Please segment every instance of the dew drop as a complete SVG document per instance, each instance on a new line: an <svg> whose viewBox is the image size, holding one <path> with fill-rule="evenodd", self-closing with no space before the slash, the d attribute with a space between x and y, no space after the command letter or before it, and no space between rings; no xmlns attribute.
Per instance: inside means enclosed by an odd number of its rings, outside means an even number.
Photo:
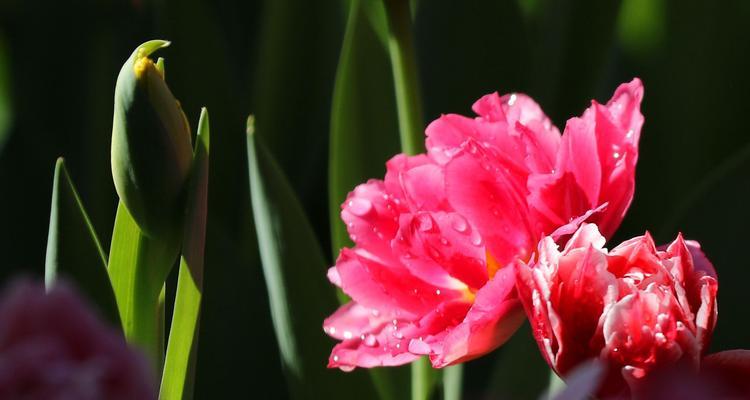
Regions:
<svg viewBox="0 0 750 400"><path fill-rule="evenodd" d="M364 343L366 346L373 347L377 346L377 341L374 335L370 334L369 334L365 337L364 342Z"/></svg>
<svg viewBox="0 0 750 400"><path fill-rule="evenodd" d="M343 366L339 366L340 369L345 372L350 372L354 370L356 368L353 366L345 366L341 365Z"/></svg>
<svg viewBox="0 0 750 400"><path fill-rule="evenodd" d="M366 199L362 198L356 198L349 200L348 204L348 210L353 214L357 216L364 216L371 212L373 208L372 202Z"/></svg>
<svg viewBox="0 0 750 400"><path fill-rule="evenodd" d="M514 93L512 94L511 94L507 102L507 103L509 106L513 106L515 103L517 99L517 95Z"/></svg>
<svg viewBox="0 0 750 400"><path fill-rule="evenodd" d="M439 296L440 294L441 296L441 291L440 289L436 289L435 294Z"/></svg>
<svg viewBox="0 0 750 400"><path fill-rule="evenodd" d="M442 245L447 246L450 244L448 240L445 238L441 238L440 241Z"/></svg>
<svg viewBox="0 0 750 400"><path fill-rule="evenodd" d="M371 313L373 317L378 317L380 314L379 310L375 309L373 309L372 308Z"/></svg>
<svg viewBox="0 0 750 400"><path fill-rule="evenodd" d="M329 332L332 336L333 335L336 333L336 328L334 327L329 327Z"/></svg>
<svg viewBox="0 0 750 400"><path fill-rule="evenodd" d="M334 355L333 357L333 361L336 362L340 361L339 360L339 356L338 355Z"/></svg>
<svg viewBox="0 0 750 400"><path fill-rule="evenodd" d="M621 154L618 152L614 152L613 154L613 158L618 159L620 158Z"/></svg>
<svg viewBox="0 0 750 400"><path fill-rule="evenodd" d="M344 331L343 336L346 340L352 339L353 335L351 331Z"/></svg>
<svg viewBox="0 0 750 400"><path fill-rule="evenodd" d="M398 339L403 339L404 336L402 332L400 331L395 331L392 335Z"/></svg>
<svg viewBox="0 0 750 400"><path fill-rule="evenodd" d="M451 225L454 230L460 233L464 233L468 230L468 225L466 220L463 216L459 215L455 215L454 217Z"/></svg>
<svg viewBox="0 0 750 400"><path fill-rule="evenodd" d="M478 232L473 232L473 233L470 239L471 243L476 246L481 246L483 242L482 238L479 234Z"/></svg>

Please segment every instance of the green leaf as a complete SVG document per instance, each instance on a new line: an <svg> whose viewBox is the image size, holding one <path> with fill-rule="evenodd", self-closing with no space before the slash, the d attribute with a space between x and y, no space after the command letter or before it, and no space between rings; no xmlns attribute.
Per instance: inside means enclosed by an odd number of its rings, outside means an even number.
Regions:
<svg viewBox="0 0 750 400"><path fill-rule="evenodd" d="M340 218L340 207L347 195L356 185L376 176L382 176L385 162L399 150L398 126L392 77L389 70L390 64L387 53L370 23L360 0L351 0L347 25L337 71L332 104L329 161L329 205L332 234L332 244L334 257L342 247L351 245L346 229ZM372 0L363 0L368 3L383 4Z"/></svg>
<svg viewBox="0 0 750 400"><path fill-rule="evenodd" d="M121 325L113 291L107 273L105 256L96 233L65 166L64 158L59 158L56 163L53 184L52 201L45 264L45 282L48 288L60 277L70 280L92 303L97 305L101 314L116 326Z"/></svg>
<svg viewBox="0 0 750 400"><path fill-rule="evenodd" d="M413 41L411 8L409 2L401 0L383 0L387 17L388 33L388 44L395 90L401 147L403 152L411 156L424 151L424 125L416 59Z"/></svg>
<svg viewBox="0 0 750 400"><path fill-rule="evenodd" d="M210 136L208 111L203 107L200 117L192 167L183 242L183 253L181 258L174 309L159 398L163 400L182 399L191 399L193 395L193 387L194 379L203 277L208 192L209 148Z"/></svg>
<svg viewBox="0 0 750 400"><path fill-rule="evenodd" d="M164 356L163 333L159 328L163 325L159 322L163 315L159 300L169 268L163 266L174 264L179 248L179 242L165 242L148 236L140 229L121 201L118 206L110 249L108 272L112 283L126 339L139 347L150 357L156 371L161 371Z"/></svg>
<svg viewBox="0 0 750 400"><path fill-rule="evenodd" d="M336 308L337 302L333 289L325 279L327 264L316 238L298 201L286 178L254 132L253 117L248 119L247 143L251 197L262 264L271 306L271 313L281 356L291 393L294 398L314 398L329 399L358 397L371 399L374 395L374 389L365 375L358 372L348 374L326 369L326 361L333 342L324 335L322 325L324 318Z"/></svg>

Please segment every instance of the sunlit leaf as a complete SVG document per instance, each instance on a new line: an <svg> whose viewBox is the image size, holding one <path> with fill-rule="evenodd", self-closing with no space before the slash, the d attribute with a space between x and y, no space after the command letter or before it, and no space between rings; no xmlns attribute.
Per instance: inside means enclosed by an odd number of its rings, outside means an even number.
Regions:
<svg viewBox="0 0 750 400"><path fill-rule="evenodd" d="M334 291L326 279L327 263L305 215L284 175L253 131L253 122L251 117L248 122L248 152L249 174L252 205L266 285L268 290L273 321L283 365L293 397L330 399L347 398L373 398L374 390L367 376L358 372L348 374L338 371L327 370L326 364L333 341L325 336L322 329L323 319L338 306Z"/></svg>
<svg viewBox="0 0 750 400"><path fill-rule="evenodd" d="M164 355L163 340L163 332L158 329L162 326L160 322L161 311L159 298L164 286L165 277L162 273L162 266L168 263L173 263L176 258L179 243L165 243L149 237L141 231L123 204L119 202L110 249L108 270L114 291L125 335L129 342L136 344L151 358L156 370L161 370Z"/></svg>
<svg viewBox="0 0 750 400"><path fill-rule="evenodd" d="M201 300L202 294L207 209L208 193L208 182L209 148L210 137L208 112L204 107L200 118L191 174L183 242L183 253L181 258L174 310L170 332L160 393L160 400L178 399L192 399L193 390Z"/></svg>
<svg viewBox="0 0 750 400"><path fill-rule="evenodd" d="M96 233L67 170L64 159L60 158L57 162L55 168L45 266L45 282L48 287L61 277L70 281L96 305L103 316L116 326L121 326L113 291L107 273L107 261Z"/></svg>

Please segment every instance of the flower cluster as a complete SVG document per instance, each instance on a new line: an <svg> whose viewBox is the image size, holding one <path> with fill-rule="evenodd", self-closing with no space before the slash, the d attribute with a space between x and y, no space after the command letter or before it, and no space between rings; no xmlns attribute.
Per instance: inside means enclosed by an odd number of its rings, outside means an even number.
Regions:
<svg viewBox="0 0 750 400"><path fill-rule="evenodd" d="M598 394L604 396L621 396L647 390L647 376L679 365L699 372L717 318L718 277L697 243L679 237L668 246L659 249L648 234L627 241L609 251L603 246L622 220L633 198L639 135L644 120L639 108L644 93L639 79L621 85L606 104L592 103L582 116L568 120L562 135L530 97L520 94L484 96L472 106L477 116L444 115L426 127L426 153L414 156L397 155L388 162L384 180L371 180L355 188L344 202L341 215L355 246L343 249L327 277L353 299L324 321L324 331L337 340L328 364L348 371L356 367L395 366L428 354L434 367L443 367L476 358L502 345L528 316L544 359L563 377L588 360L597 359L606 367ZM734 352L729 359L747 364L747 357Z"/></svg>

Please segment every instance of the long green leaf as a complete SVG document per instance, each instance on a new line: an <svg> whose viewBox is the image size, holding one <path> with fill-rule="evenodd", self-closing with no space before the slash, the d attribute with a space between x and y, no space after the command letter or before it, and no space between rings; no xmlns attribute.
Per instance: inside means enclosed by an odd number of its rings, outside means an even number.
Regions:
<svg viewBox="0 0 750 400"><path fill-rule="evenodd" d="M329 161L329 199L333 254L337 254L340 248L351 244L344 225L340 219L340 207L349 191L369 178L382 175L385 161L399 151L399 141L394 90L390 72L388 55L375 30L368 15L375 12L364 8L361 0L351 0L347 25L337 71L332 104ZM363 4L374 3L373 8L379 4L382 12L382 3L366 0Z"/></svg>
<svg viewBox="0 0 750 400"><path fill-rule="evenodd" d="M156 371L161 371L164 355L163 332L159 328L164 326L160 321L163 316L159 299L164 286L163 265L175 262L180 243L166 243L147 236L141 231L121 201L118 206L110 251L108 270L113 287L126 339L140 347L150 357Z"/></svg>
<svg viewBox="0 0 750 400"><path fill-rule="evenodd" d="M113 290L107 274L106 259L98 238L66 168L64 158L59 158L55 166L52 199L45 265L45 282L48 288L60 277L71 280L81 292L85 294L92 303L97 305L102 315L116 326L121 326Z"/></svg>
<svg viewBox="0 0 750 400"><path fill-rule="evenodd" d="M388 36L388 45L390 56L395 90L402 151L407 154L414 155L424 150L423 136L424 126L416 60L416 56L413 43L412 19L410 2L402 0L383 0L387 16Z"/></svg>
<svg viewBox="0 0 750 400"><path fill-rule="evenodd" d="M371 399L374 395L374 389L365 375L357 373L347 374L326 369L326 361L333 342L326 338L322 330L322 321L338 304L333 290L325 279L327 265L316 238L292 189L276 163L254 133L253 122L251 117L248 121L248 153L249 175L252 205L264 274L268 291L273 321L283 365L293 397L330 399L358 397Z"/></svg>
<svg viewBox="0 0 750 400"><path fill-rule="evenodd" d="M203 278L208 191L209 151L210 136L208 111L203 107L200 118L192 168L183 242L183 253L181 258L174 310L159 398L163 400L182 399L192 399L193 390Z"/></svg>

